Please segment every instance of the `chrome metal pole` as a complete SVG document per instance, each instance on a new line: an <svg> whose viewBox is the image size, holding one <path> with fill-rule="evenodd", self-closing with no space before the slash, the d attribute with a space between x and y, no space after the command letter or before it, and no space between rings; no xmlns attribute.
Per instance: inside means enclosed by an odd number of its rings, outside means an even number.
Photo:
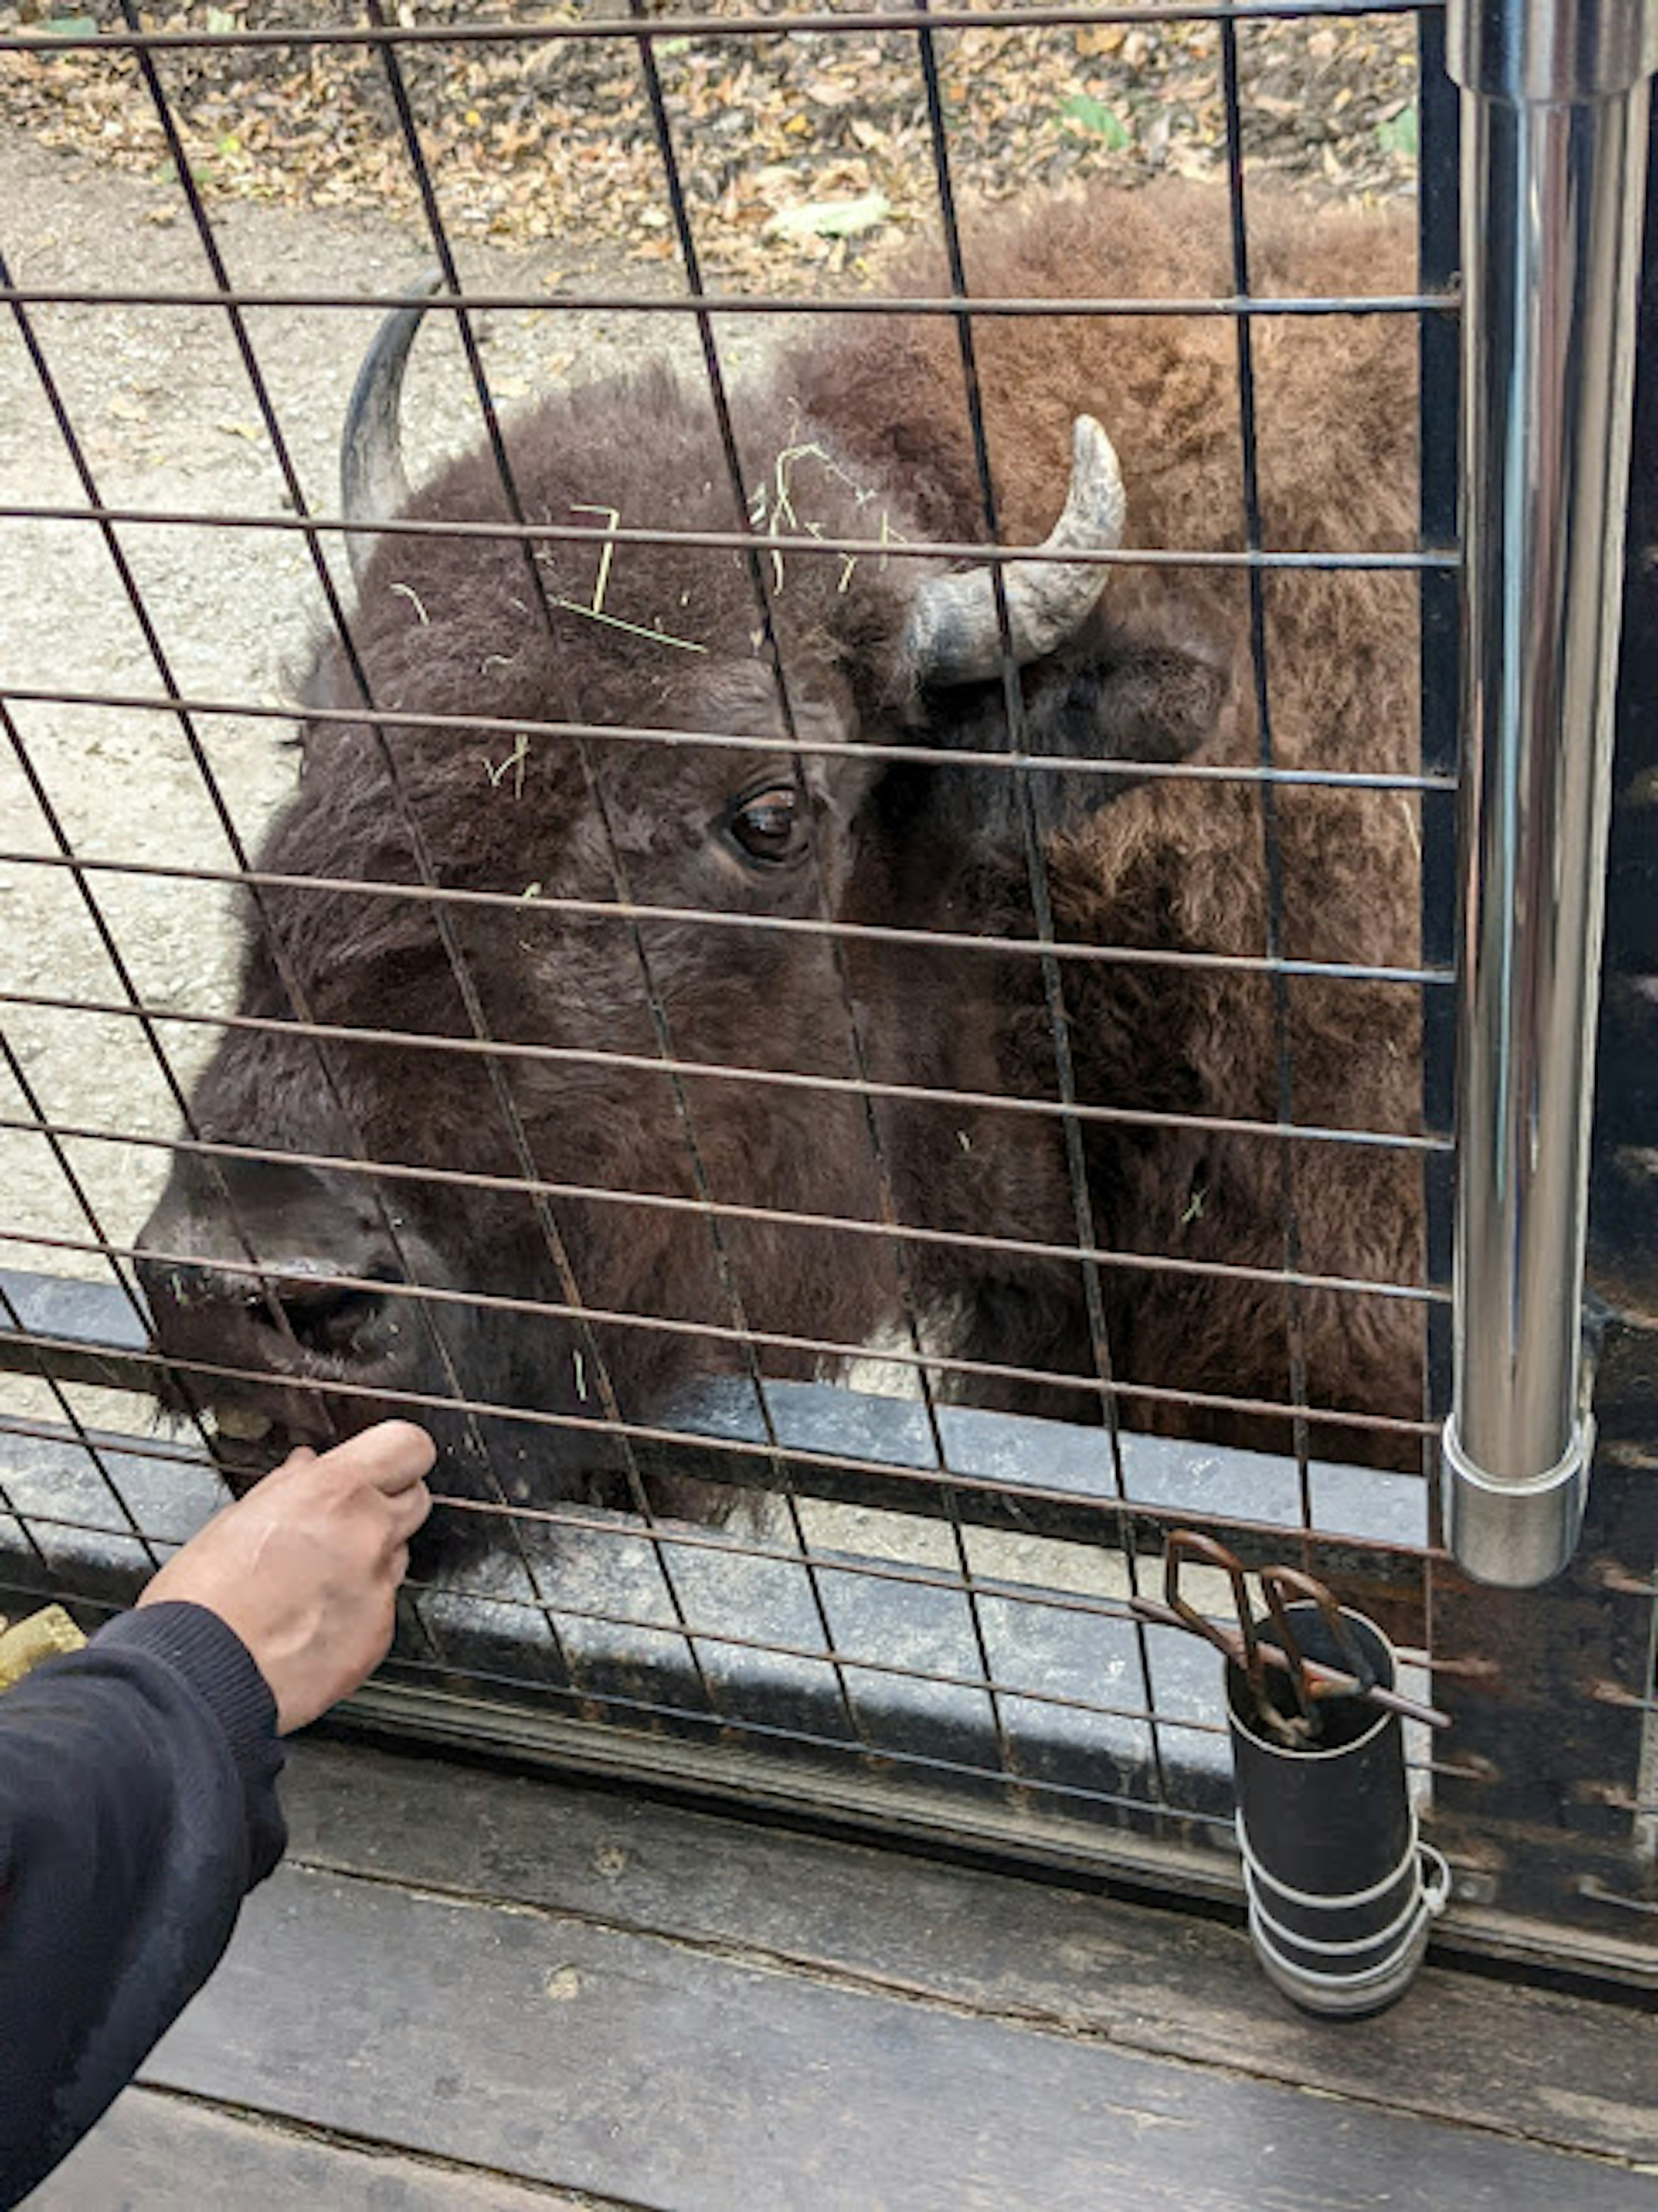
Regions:
<svg viewBox="0 0 1658 2212"><path fill-rule="evenodd" d="M1444 1439L1448 1540L1462 1567L1480 1580L1520 1587L1547 1580L1570 1559L1582 1519L1594 1433L1584 1389L1581 1322L1594 1027L1598 1003L1649 75L1658 59L1658 0L1449 0L1447 58L1462 95L1464 650L1454 1391Z"/></svg>

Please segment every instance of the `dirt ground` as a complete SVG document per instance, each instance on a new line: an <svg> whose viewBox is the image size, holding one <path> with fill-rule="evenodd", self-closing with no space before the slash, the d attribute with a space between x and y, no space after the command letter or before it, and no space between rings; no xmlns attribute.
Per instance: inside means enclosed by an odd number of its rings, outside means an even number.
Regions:
<svg viewBox="0 0 1658 2212"><path fill-rule="evenodd" d="M37 307L29 320L105 503L198 514L281 511L285 488L223 311L100 307ZM327 607L305 540L295 536L199 526L122 526L118 539L179 692L202 700L280 704ZM224 868L234 859L177 716L101 707L18 703L15 726L72 848L88 858ZM175 213L177 191L17 140L0 147L0 246L18 284L185 289L208 283L199 238ZM166 688L95 524L0 518L0 683L7 688L155 697ZM11 1006L3 1024L42 1109L52 1121L163 1135L179 1126L167 1081L133 1022ZM394 291L425 264L419 236L388 219L234 204L216 210L216 229L234 282L248 288ZM87 881L144 1001L201 1013L228 1005L234 957L227 889L94 874ZM317 310L250 314L248 329L308 505L337 513L336 442L345 400L373 317ZM107 1001L125 996L73 878L9 857L0 860L0 989ZM626 354L685 341L678 319L574 314L550 305L544 311L483 318L485 356L495 394L508 405L556 376L599 374ZM0 501L8 507L82 503L84 495L21 337L9 318L0 323ZM295 777L285 723L208 716L194 726L240 839L252 845ZM440 318L416 348L408 394L411 465L417 470L477 418L458 343ZM0 1176L9 1230L84 1237L88 1226L41 1139L0 1132ZM107 1236L125 1242L142 1220L162 1176L159 1152L82 1142L70 1147ZM569 252L473 244L463 257L468 284L535 293L550 270L571 276ZM51 853L53 835L9 744L0 744L0 854ZM176 1075L186 1085L210 1042L208 1031L172 1024L160 1032ZM0 1263L100 1274L95 1258L7 1244ZM8 1119L28 1110L9 1073L1 1078ZM762 337L739 331L729 352L738 365ZM614 283L616 271L589 262L584 279Z"/></svg>

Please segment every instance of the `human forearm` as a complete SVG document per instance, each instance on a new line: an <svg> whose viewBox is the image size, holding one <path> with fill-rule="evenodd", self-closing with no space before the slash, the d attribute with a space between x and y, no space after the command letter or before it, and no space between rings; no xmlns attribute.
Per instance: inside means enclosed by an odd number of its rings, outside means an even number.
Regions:
<svg viewBox="0 0 1658 2212"><path fill-rule="evenodd" d="M273 1785L282 1761L272 1695L238 1638L198 1605L158 1605L112 1624L82 1653L47 1663L0 1700L0 2206L17 2202L111 2101L222 1955L246 1890L274 1866L285 1839Z"/></svg>

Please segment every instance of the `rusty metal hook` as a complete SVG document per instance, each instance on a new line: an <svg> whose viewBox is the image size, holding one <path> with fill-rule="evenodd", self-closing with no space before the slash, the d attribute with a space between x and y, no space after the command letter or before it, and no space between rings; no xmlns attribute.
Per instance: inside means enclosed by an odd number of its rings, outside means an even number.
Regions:
<svg viewBox="0 0 1658 2212"><path fill-rule="evenodd" d="M1345 1695L1439 1729L1450 1726L1449 1715L1382 1686L1333 1593L1317 1580L1286 1565L1262 1570L1260 1577L1267 1610L1283 1644L1262 1638L1257 1633L1244 1565L1233 1552L1200 1532L1178 1528L1169 1533L1165 1547L1164 1603L1134 1595L1127 1602L1135 1618L1198 1634L1244 1674L1262 1728L1278 1741L1302 1748L1320 1730L1315 1700ZM1182 1595L1179 1584L1181 1565L1187 1560L1218 1567L1228 1577L1240 1624L1235 1632L1206 1617ZM1351 1671L1306 1657L1288 1624L1284 1593L1308 1598L1317 1607ZM1299 1713L1286 1717L1273 1703L1266 1688L1267 1669L1290 1674Z"/></svg>
<svg viewBox="0 0 1658 2212"><path fill-rule="evenodd" d="M1176 1529L1166 1540L1164 1569L1164 1600L1177 1622L1209 1642L1244 1674L1256 1703L1266 1705L1265 1665L1255 1627L1245 1568L1237 1556L1216 1540L1194 1530ZM1236 1637L1198 1611L1179 1588L1181 1565L1188 1559L1215 1566L1228 1576L1238 1622Z"/></svg>
<svg viewBox="0 0 1658 2212"><path fill-rule="evenodd" d="M1369 1697L1377 1686L1376 1670L1353 1630L1353 1626L1327 1585L1294 1567L1281 1565L1261 1570L1259 1578L1271 1620L1289 1663L1288 1674L1299 1713L1297 1729L1310 1741L1322 1734L1317 1700L1343 1696ZM1351 1682L1333 1674L1315 1674L1288 1619L1286 1593L1312 1603L1349 1668Z"/></svg>

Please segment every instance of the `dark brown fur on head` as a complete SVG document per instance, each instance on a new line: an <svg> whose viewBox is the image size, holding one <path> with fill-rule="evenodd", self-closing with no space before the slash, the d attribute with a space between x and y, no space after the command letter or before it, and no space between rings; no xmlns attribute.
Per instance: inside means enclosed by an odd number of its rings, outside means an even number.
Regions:
<svg viewBox="0 0 1658 2212"><path fill-rule="evenodd" d="M1010 742L1002 684L929 688L911 667L903 632L920 563L896 556L764 556L788 710L776 684L747 555L723 549L621 546L381 536L362 583L352 641L374 707L414 716L489 716L490 732L317 720L306 728L301 790L265 840L260 868L315 882L267 891L247 945L241 1011L331 1024L550 1048L539 1058L337 1042L231 1033L192 1101L204 1134L259 1146L540 1180L538 1194L327 1171L327 1187L373 1245L383 1197L404 1266L437 1287L592 1309L595 1324L392 1298L358 1339L267 1352L282 1418L302 1420L295 1375L369 1383L648 1424L688 1377L746 1370L737 1332L756 1331L766 1373L817 1372L817 1344L863 1345L914 1308L929 1350L1020 1371L951 1386L974 1400L1099 1419L1098 1367L1078 1262L971 1239L1139 1253L1403 1283L1420 1272L1418 1172L1401 1153L1139 1121L1084 1121L1082 1218L1060 1118L993 1102L1058 1099L1054 1011L1035 957L1029 839L1040 842L1059 944L1260 955L1272 945L1260 787L1033 771L1025 787L973 758ZM1081 1101L1140 1113L1409 1131L1418 1126L1417 1008L1408 988L1197 968L1061 957L1066 1035ZM1226 550L1244 543L1235 328L1224 318L985 319L975 344L1004 539L1041 539L1064 502L1073 417L1096 415L1122 456L1132 544ZM782 355L735 411L748 501L781 532L869 538L983 538L983 509L954 332L945 319L840 319ZM1087 760L1253 762L1261 744L1247 580L1239 570L1113 569L1098 611L1066 647L1021 673L1017 740L1032 754ZM1272 549L1402 550L1414 542L1413 333L1378 318L1254 323L1263 541ZM1119 1382L1271 1401L1287 1396L1294 1334L1315 1405L1409 1417L1418 1409L1419 1320L1410 1304L1254 1280L1108 1265L1101 1271L1111 1365ZM657 370L552 397L507 434L513 477L528 521L709 532L744 526L707 394ZM1291 767L1415 767L1415 580L1395 574L1272 575L1263 604L1273 758ZM1196 192L1094 195L988 222L969 246L975 289L1023 296L1227 293L1224 204ZM1415 961L1415 804L1395 794L1284 789L1272 800L1282 856L1278 949L1303 960ZM1410 289L1402 225L1256 210L1256 290ZM616 1443L587 1428L519 1427L499 1447L514 1495L634 1497ZM233 1250L199 1166L182 1157L148 1241L223 1259ZM494 459L480 450L416 495L412 516L509 521ZM1182 1409L1157 1395L1124 1404L1126 1422L1282 1444L1287 1422ZM331 887L359 878L416 885L427 869L446 888L508 895L512 907L446 908ZM163 1347L211 1359L210 1321L149 1277ZM798 799L799 851L745 853L743 807L770 793L770 831ZM312 672L313 703L351 713L362 693L337 643ZM826 935L824 919L1011 943L963 948ZM861 1069L882 1085L978 1094L965 1104L838 1089ZM531 729L548 721L688 733L671 743ZM502 1471L471 1468L458 1431L455 1480L488 1494ZM869 744L932 748L937 765L867 758ZM1386 1437L1343 1432L1343 1455L1394 1456ZM829 1078L829 1087L746 1081L725 1068ZM890 1207L902 1224L968 1242L872 1235ZM712 1335L629 1325L644 1315L713 1327ZM708 1497L666 1484L657 1502L708 1510ZM348 1427L373 1401L338 1399Z"/></svg>

